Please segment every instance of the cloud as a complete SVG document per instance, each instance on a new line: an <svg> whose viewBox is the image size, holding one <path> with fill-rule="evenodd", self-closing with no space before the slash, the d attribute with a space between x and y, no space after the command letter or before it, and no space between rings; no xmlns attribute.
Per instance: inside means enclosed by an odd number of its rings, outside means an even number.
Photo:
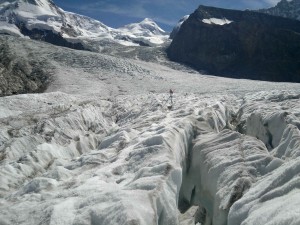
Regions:
<svg viewBox="0 0 300 225"><path fill-rule="evenodd" d="M242 0L243 5L247 7L248 8L252 9L256 9L267 8L275 6L280 0L250 0L252 1L246 0Z"/></svg>
<svg viewBox="0 0 300 225"><path fill-rule="evenodd" d="M102 13L100 12L110 13L118 15L128 16L139 17L143 17L149 13L144 9L143 4L144 1L138 2L128 2L127 4L102 1L98 1L98 2L86 4L79 5L79 10L83 11L87 11L95 13Z"/></svg>
<svg viewBox="0 0 300 225"><path fill-rule="evenodd" d="M275 6L279 1L280 3L280 0L264 0L264 2L265 2L271 6Z"/></svg>

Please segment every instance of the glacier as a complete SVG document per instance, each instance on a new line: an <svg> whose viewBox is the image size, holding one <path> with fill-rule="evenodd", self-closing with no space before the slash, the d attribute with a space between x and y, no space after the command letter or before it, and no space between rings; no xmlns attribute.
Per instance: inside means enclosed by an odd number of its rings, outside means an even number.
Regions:
<svg viewBox="0 0 300 225"><path fill-rule="evenodd" d="M59 73L44 94L26 94L0 98L0 159L0 200L1 224L185 224L182 213L188 213L193 210L189 224L267 224L298 224L297 202L299 165L299 101L298 84L264 82L261 91L257 81L238 80L212 77L173 69L168 64L135 60L127 60L112 56L61 48L30 40L17 42L18 38L8 37L11 47L33 53L39 51ZM170 84L176 85L173 110L169 111L165 105L168 95L163 93ZM295 88L289 91L275 91L273 85ZM281 211L289 201L289 215L281 215ZM124 85L111 92L109 83L113 86ZM204 89L210 82L210 90ZM196 93L202 89L208 93ZM104 76L99 80L99 72Z"/></svg>
<svg viewBox="0 0 300 225"><path fill-rule="evenodd" d="M300 123L300 84L267 82L217 77L195 71L185 66L169 61L160 48L145 48L138 46L126 46L108 49L103 53L78 51L24 38L1 35L0 40L15 57L12 65L22 61L26 67L29 59L49 70L49 84L43 93L14 95L0 98L0 225L17 224L29 225L36 224L92 224L189 225L193 224L210 225L287 225L298 225L299 221ZM174 92L172 110L167 109L170 87Z"/></svg>

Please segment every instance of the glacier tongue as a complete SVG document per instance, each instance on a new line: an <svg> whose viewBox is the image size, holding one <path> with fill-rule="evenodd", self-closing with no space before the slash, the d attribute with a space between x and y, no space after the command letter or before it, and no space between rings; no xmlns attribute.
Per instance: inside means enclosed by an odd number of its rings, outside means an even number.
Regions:
<svg viewBox="0 0 300 225"><path fill-rule="evenodd" d="M19 65L23 72L30 69L24 60L30 58L34 65L42 65L53 74L47 93L19 95L0 98L0 224L157 224L161 225L176 224L188 225L198 223L211 225L220 224L289 224L298 225L299 155L300 138L299 85L293 84L260 82L219 78L181 70L177 72L176 65L171 65L161 56L154 55L160 51L125 48L124 58L107 55L50 46L40 42L12 37L1 37L11 56L13 65ZM175 87L173 110L166 109L167 94L162 94L171 86ZM146 59L150 54L159 57L146 62L134 58ZM269 91L288 87L296 92ZM283 210L288 205L289 214Z"/></svg>
<svg viewBox="0 0 300 225"><path fill-rule="evenodd" d="M0 163L0 200L1 224L122 224L180 224L177 208L184 212L194 205L199 209L193 208L194 221L203 224L264 224L271 221L277 224L298 224L297 216L299 179L296 178L299 172L298 147L299 134L296 109L300 97L286 93L272 94L269 98L260 99L256 96L243 101L242 110L236 111L241 101L237 98L190 96L177 95L174 111L165 111L159 104L153 104L164 96L158 95L116 97L115 101L99 100L85 101L60 92L56 93L24 95L1 98ZM272 123L278 123L284 130L281 138L274 149L268 149L264 139L260 140L254 137L236 132L234 128L236 124L238 129L246 131L250 129L245 121L255 115L264 115ZM268 113L280 116L279 107L283 107L294 119L283 122L276 116L268 117ZM289 202L290 217L278 216L285 205Z"/></svg>
<svg viewBox="0 0 300 225"><path fill-rule="evenodd" d="M182 117L163 112L158 105L150 111L144 109L153 99L146 99L145 105L141 104L135 109L137 113L129 117L127 112L122 112L122 107L126 107L127 103L118 105L120 111L118 111L119 125L114 122L114 115L109 113L105 116L104 112L113 112L112 103L107 101L85 103L61 93L51 93L40 95L27 95L3 98L0 101L10 101L6 111L13 110L22 98L35 99L21 106L22 110L18 115L3 114L1 120L1 159L1 207L2 223L14 224L18 223L27 224L47 223L54 224L69 224L73 223L84 224L114 224L118 223L127 224L178 224L177 211L177 201L182 178L181 166L185 160L189 144L194 134L194 119ZM131 123L132 129L125 128ZM58 99L62 104L54 104ZM32 115L33 110L38 111Z"/></svg>

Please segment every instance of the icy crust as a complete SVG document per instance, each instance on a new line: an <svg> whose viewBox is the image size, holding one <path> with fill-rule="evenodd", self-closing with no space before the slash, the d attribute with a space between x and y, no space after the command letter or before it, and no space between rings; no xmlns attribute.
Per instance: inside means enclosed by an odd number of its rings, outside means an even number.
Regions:
<svg viewBox="0 0 300 225"><path fill-rule="evenodd" d="M263 92L250 96L246 97L242 108L243 114L242 118L243 130L252 135L256 126L256 135L265 142L271 154L276 159L267 166L272 172L268 173L256 182L248 192L238 201L234 204L230 210L228 220L228 224L235 225L241 224L245 225L256 224L260 225L265 224L299 224L299 175L300 171L299 162L300 147L299 124L299 109L300 95L286 92ZM247 120L255 118L255 122L251 123ZM284 210L289 213L283 213Z"/></svg>
<svg viewBox="0 0 300 225"><path fill-rule="evenodd" d="M191 163L186 172L185 178L182 185L181 198L185 205L198 205L204 208L203 219L197 222L203 223L210 221L215 225L226 224L229 209L235 201L242 197L243 195L259 177L267 173L269 164L273 159L262 142L254 138L244 135L226 129L217 134L210 132L199 136L195 141L196 142L191 153Z"/></svg>
<svg viewBox="0 0 300 225"><path fill-rule="evenodd" d="M300 128L299 117L299 111L298 107L300 95L298 94L293 94L286 92L268 92L261 92L251 96L245 97L238 116L240 121L238 128L240 132L256 137L264 142L270 151L281 143L283 134L288 127L287 125L290 124Z"/></svg>
<svg viewBox="0 0 300 225"><path fill-rule="evenodd" d="M0 204L1 224L143 224L174 225L182 223L187 224L186 216L193 211L194 218L191 222L211 225L266 224L299 224L299 218L299 143L298 116L299 94L284 92L262 92L241 98L233 96L189 95L175 94L173 109L169 112L164 105L164 95L154 94L128 95L104 100L96 99L83 100L70 95L57 92L44 94L23 95L0 98ZM262 137L262 141L251 133L245 134L253 123L246 123L247 119L256 115L269 119L269 123L278 123L283 130L278 133L278 143L270 148ZM280 107L295 120L278 120L281 114ZM193 208L184 216L179 216L177 208L184 212L194 205L199 209ZM253 124L259 133L262 126ZM285 213L284 208L288 208L289 214ZM274 130L267 128L272 135Z"/></svg>
<svg viewBox="0 0 300 225"><path fill-rule="evenodd" d="M296 225L300 223L300 214L299 207L300 197L299 184L300 162L299 158L285 163L277 169L260 180L238 201L234 204L230 210L228 221L228 224L235 225L241 225L239 224L248 225L253 224L262 225L285 224Z"/></svg>

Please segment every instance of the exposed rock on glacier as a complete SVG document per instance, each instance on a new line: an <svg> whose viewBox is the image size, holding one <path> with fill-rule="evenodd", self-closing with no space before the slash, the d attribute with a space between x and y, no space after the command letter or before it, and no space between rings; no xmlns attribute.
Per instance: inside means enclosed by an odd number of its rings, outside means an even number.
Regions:
<svg viewBox="0 0 300 225"><path fill-rule="evenodd" d="M51 67L44 58L32 57L30 55L22 45L22 49L17 49L11 48L12 43L7 40L7 39L0 37L0 96L4 96L8 95L25 93L40 92L45 90L50 79L51 75Z"/></svg>

